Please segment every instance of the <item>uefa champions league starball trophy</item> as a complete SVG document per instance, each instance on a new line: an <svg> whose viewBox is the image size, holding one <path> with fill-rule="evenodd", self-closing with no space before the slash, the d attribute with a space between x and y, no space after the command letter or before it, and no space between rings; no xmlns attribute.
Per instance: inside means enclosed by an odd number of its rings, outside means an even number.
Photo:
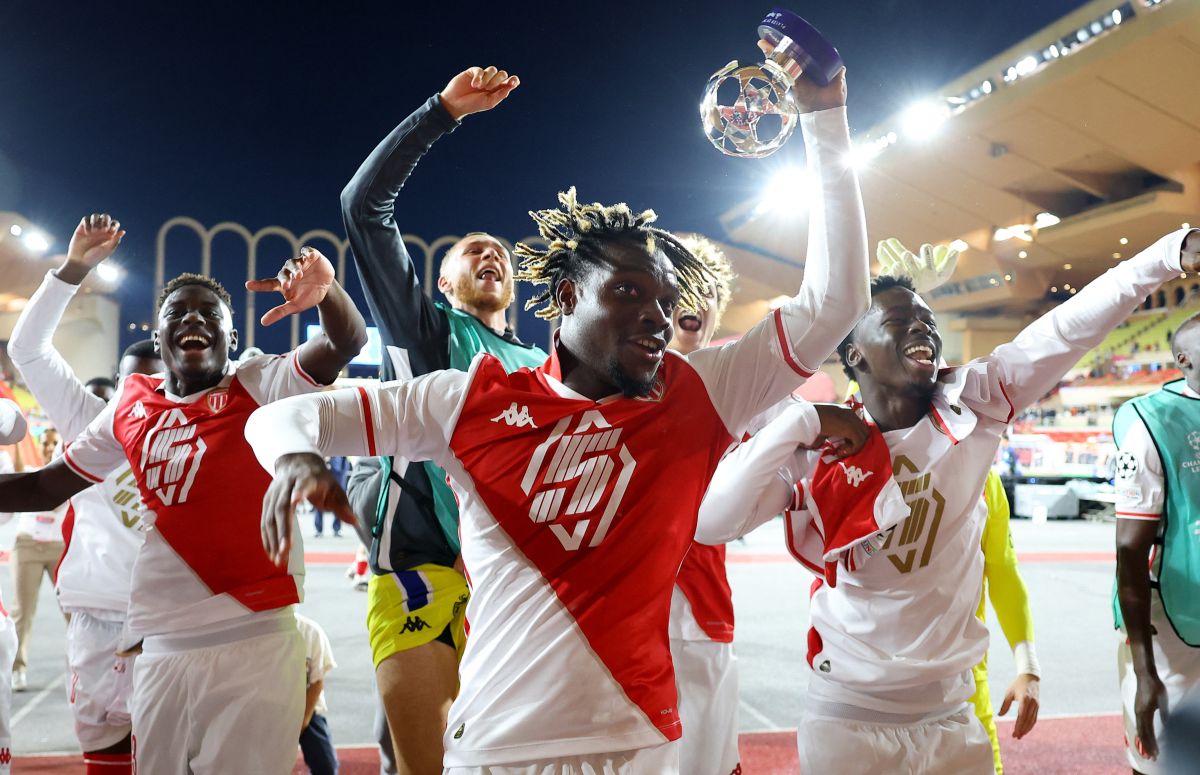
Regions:
<svg viewBox="0 0 1200 775"><path fill-rule="evenodd" d="M705 131L710 142L724 154L737 157L756 158L767 156L779 149L794 132L799 113L791 89L801 75L820 86L827 86L843 66L840 54L812 25L791 11L777 7L771 11L758 27L759 38L774 47L771 55L760 65L743 66L734 60L714 74L707 83L700 109Z"/></svg>

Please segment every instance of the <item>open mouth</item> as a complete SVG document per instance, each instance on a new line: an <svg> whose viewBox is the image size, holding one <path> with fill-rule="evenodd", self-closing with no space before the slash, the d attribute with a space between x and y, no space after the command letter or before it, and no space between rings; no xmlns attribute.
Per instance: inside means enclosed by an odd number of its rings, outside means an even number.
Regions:
<svg viewBox="0 0 1200 775"><path fill-rule="evenodd" d="M498 270L491 267L485 267L478 272L476 276L478 280L490 280L496 282L500 282L502 279L501 275Z"/></svg>
<svg viewBox="0 0 1200 775"><path fill-rule="evenodd" d="M183 351L201 351L208 348L211 344L211 339L205 336L198 334L188 334L178 339L178 348Z"/></svg>
<svg viewBox="0 0 1200 775"><path fill-rule="evenodd" d="M678 322L678 328L685 331L692 332L697 332L701 330L702 326L702 320L696 315L688 313L680 316Z"/></svg>
<svg viewBox="0 0 1200 775"><path fill-rule="evenodd" d="M922 366L931 368L935 365L934 358L935 355L933 347L927 344L913 344L905 348L903 353L906 358Z"/></svg>
<svg viewBox="0 0 1200 775"><path fill-rule="evenodd" d="M660 339L653 337L639 337L629 340L629 344L633 347L647 360L653 362L657 362L662 359L665 348L665 343Z"/></svg>

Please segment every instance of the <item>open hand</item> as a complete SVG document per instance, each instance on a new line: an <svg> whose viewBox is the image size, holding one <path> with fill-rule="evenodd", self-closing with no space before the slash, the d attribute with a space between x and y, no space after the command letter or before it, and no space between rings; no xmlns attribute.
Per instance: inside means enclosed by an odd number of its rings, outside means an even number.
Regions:
<svg viewBox="0 0 1200 775"><path fill-rule="evenodd" d="M843 459L860 451L865 445L869 437L869 426L850 407L834 404L813 404L821 423L819 435L810 447L814 449L824 448L833 455L835 459Z"/></svg>
<svg viewBox="0 0 1200 775"><path fill-rule="evenodd" d="M249 290L258 292L277 291L283 295L285 303L271 309L260 318L261 325L268 326L287 316L312 308L323 300L335 278L333 266L320 251L307 246L300 249L300 257L288 260L274 278L247 281L244 286Z"/></svg>
<svg viewBox="0 0 1200 775"><path fill-rule="evenodd" d="M67 257L68 262L89 271L111 256L120 243L126 232L120 228L120 223L107 214L94 214L82 218L73 234L68 248Z"/></svg>
<svg viewBox="0 0 1200 775"><path fill-rule="evenodd" d="M952 276L956 268L959 251L946 245L933 246L927 243L921 246L918 255L909 250L895 237L878 242L877 253L881 274L898 277L906 276L911 278L918 293L924 293L934 289L941 285Z"/></svg>
<svg viewBox="0 0 1200 775"><path fill-rule="evenodd" d="M486 68L472 67L456 75L440 93L441 102L452 117L458 120L467 115L492 109L506 98L521 82L516 75L510 76L506 71L490 66Z"/></svg>
<svg viewBox="0 0 1200 775"><path fill-rule="evenodd" d="M338 480L327 467L323 458L311 453L295 453L281 456L276 463L274 479L264 498L260 527L264 549L272 562L281 567L286 566L292 543L292 523L296 508L306 500L319 510L332 512L343 522L353 525L358 521Z"/></svg>
<svg viewBox="0 0 1200 775"><path fill-rule="evenodd" d="M1014 701L1020 704L1013 730L1013 737L1018 740L1031 731L1036 723L1040 705L1039 700L1039 678L1030 674L1020 674L1015 680L1006 694L997 715L1005 716Z"/></svg>

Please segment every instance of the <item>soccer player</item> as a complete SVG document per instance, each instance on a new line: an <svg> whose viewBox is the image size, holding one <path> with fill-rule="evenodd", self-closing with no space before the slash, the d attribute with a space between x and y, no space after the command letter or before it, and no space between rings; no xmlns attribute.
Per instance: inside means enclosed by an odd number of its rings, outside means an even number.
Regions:
<svg viewBox="0 0 1200 775"><path fill-rule="evenodd" d="M125 464L104 478L103 482L72 497L63 532L66 548L57 569L56 586L60 608L70 616L67 629L68 699L88 773L133 773L130 712L133 657L116 657L128 607L132 566L144 536L139 492L130 467ZM106 214L93 214L82 219L70 241L66 260L60 268L49 272L20 314L8 346L9 354L32 394L68 443L77 437L98 416L114 393L112 383L92 380L83 385L52 344L52 336L85 276L114 252L124 235L119 223ZM134 373L149 375L163 371L163 365L148 339L128 347L119 363L121 380Z"/></svg>
<svg viewBox="0 0 1200 775"><path fill-rule="evenodd" d="M281 568L262 558L257 519L270 477L259 473L242 431L248 415L263 403L329 385L366 341L364 321L334 278L332 266L319 252L306 247L272 279L247 282L250 291L281 290L286 302L263 315L264 325L316 305L325 331L287 356L259 356L238 364L229 358L238 343L229 296L217 281L203 275L183 274L168 283L160 296L154 340L167 370L163 375L126 377L115 397L57 461L33 473L0 477L0 508L19 511L53 506L129 464L142 494L147 532L134 564L126 629L145 643L135 665L132 719L138 769L154 773L290 773L304 708L303 647L291 608L300 598L304 564L299 543Z"/></svg>
<svg viewBox="0 0 1200 775"><path fill-rule="evenodd" d="M906 278L881 277L871 282L872 307L837 349L849 376L860 383L865 416L877 426L892 458L877 465L846 459L844 480L800 481L810 519L833 520L846 510L849 494L865 483L895 475L912 510L902 522L876 535L863 531L863 554L813 589L807 661L811 669L808 698L797 725L801 770L807 772L872 773L880 772L993 773L994 763L988 737L966 703L973 691L970 671L987 650L987 630L974 614L980 600L984 569L980 543L987 511L980 495L1002 434L1015 414L1043 396L1078 359L1162 283L1183 271L1200 269L1200 231L1171 233L1143 252L1113 268L1026 328L1014 341L962 367L938 370L941 342L934 315ZM798 487L778 475L782 466L800 470L810 455L798 455L786 434L763 431L728 458L711 487L700 522L744 531L793 506ZM701 528L700 540L722 537L722 530ZM791 532L788 545L802 546L808 537Z"/></svg>
<svg viewBox="0 0 1200 775"><path fill-rule="evenodd" d="M367 303L386 350L381 377L387 381L449 368L466 370L480 351L496 356L507 371L540 365L548 357L541 349L521 342L508 327L506 314L514 299L513 267L507 250L497 238L475 231L452 245L441 262L437 285L450 304L431 301L423 292L394 215L395 200L420 159L440 137L454 130L467 115L495 108L519 85L519 79L500 69L474 67L462 72L394 129L367 158L341 195L343 217ZM440 773L447 713L458 686L458 658L464 639L463 616L469 589L461 568L455 567L459 553L458 507L442 469L432 462L412 464L388 456L379 475L387 484L387 497L379 501L369 558L373 573L368 583L368 627L378 686L384 701L401 775Z"/></svg>
<svg viewBox="0 0 1200 775"><path fill-rule="evenodd" d="M739 767L738 734L738 680L733 648L734 616L731 591L725 568L725 545L711 546L694 542L682 562L672 595L670 622L670 647L679 695L679 713L683 731L679 745L680 773L728 775ZM674 336L669 346L685 356L709 345L729 302L734 271L720 247L699 236L683 236L682 243L708 267L714 281L706 296L704 309L692 310L677 306L673 319Z"/></svg>
<svg viewBox="0 0 1200 775"><path fill-rule="evenodd" d="M634 213L626 206L580 205L573 189L559 196L561 208L533 213L547 248L519 247L521 278L547 287L530 301L545 319L562 318L546 364L508 374L495 357L481 353L466 371L439 371L404 382L291 400L258 411L247 426L247 436L275 481L264 503L263 526L268 553L282 561L291 545L291 511L300 499L351 514L320 454L398 454L412 460L432 459L448 472L459 500L462 560L473 591L466 610L470 633L460 668L461 688L450 710L444 762L449 774L539 772L553 763L556 772L677 773L680 726L668 636L671 589L695 531L697 509L716 463L755 415L786 397L816 369L867 306L865 229L857 179L849 164L844 81L840 74L828 88L797 82L809 168L823 198L811 211L806 273L801 291L735 343L682 356L667 349L675 307L701 308L714 278L669 232L652 227L653 212ZM847 433L837 413L827 423L812 410L808 440Z"/></svg>
<svg viewBox="0 0 1200 775"><path fill-rule="evenodd" d="M1150 775L1162 771L1157 762L1163 718L1169 710L1175 710L1200 682L1200 559L1196 554L1195 519L1200 510L1200 315L1182 322L1172 338L1172 352L1184 378L1167 383L1153 393L1123 403L1114 418L1113 433L1119 449L1117 468L1117 577L1114 611L1123 637L1119 647L1120 688L1122 694L1128 763L1135 772Z"/></svg>

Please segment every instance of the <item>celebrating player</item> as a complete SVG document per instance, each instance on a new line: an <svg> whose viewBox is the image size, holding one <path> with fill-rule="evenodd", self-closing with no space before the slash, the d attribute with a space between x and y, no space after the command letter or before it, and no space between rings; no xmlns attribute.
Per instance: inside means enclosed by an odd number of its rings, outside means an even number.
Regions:
<svg viewBox="0 0 1200 775"><path fill-rule="evenodd" d="M68 698L88 773L133 773L130 712L133 657L115 657L128 609L132 566L143 539L140 496L129 466L124 464L105 477L102 483L74 495L63 532L66 545L55 583L61 608L70 615L67 632ZM65 262L56 270L51 270L25 306L13 330L8 352L31 392L67 443L76 438L101 412L108 401L83 385L52 344L52 335L86 275L115 251L124 234L119 223L106 214L93 214L81 220L72 237ZM119 363L121 380L134 373L148 375L163 371L163 364L148 341L130 346Z"/></svg>
<svg viewBox="0 0 1200 775"><path fill-rule="evenodd" d="M1177 328L1170 343L1183 378L1163 385L1159 390L1123 404L1114 419L1114 436L1119 448L1117 483L1117 587L1114 608L1122 636L1119 660L1128 762L1135 772L1150 775L1162 771L1156 762L1162 725L1162 716L1181 705L1185 696L1200 683L1200 563L1195 547L1195 519L1200 510L1200 354L1200 316L1192 316Z"/></svg>
<svg viewBox="0 0 1200 775"><path fill-rule="evenodd" d="M286 262L276 278L247 282L249 290L280 290L286 301L263 316L264 325L316 305L325 331L287 356L260 356L236 364L228 357L237 344L229 296L215 279L186 273L168 283L160 296L153 339L166 367L165 376L128 376L115 397L57 461L34 473L0 477L0 509L29 510L54 506L128 464L138 481L148 530L134 566L127 628L145 642L136 664L132 719L138 768L148 772L224 773L229 772L290 773L304 708L303 647L290 606L300 599L303 556L299 543L281 568L262 558L256 519L270 478L259 473L243 435L244 422L256 407L284 396L314 391L331 382L365 343L365 323L334 278L331 264L318 252L306 247L298 258Z"/></svg>
<svg viewBox="0 0 1200 775"><path fill-rule="evenodd" d="M393 130L364 162L342 194L342 213L367 302L387 352L380 375L388 381L450 368L466 371L478 352L493 354L507 370L541 365L547 357L541 349L521 342L508 327L506 314L514 299L513 267L507 248L491 235L473 232L451 246L442 260L437 283L450 305L435 303L424 294L393 214L397 195L418 162L436 140L455 129L466 115L493 109L515 89L520 79L494 67L473 67L461 73ZM455 567L459 552L458 505L446 481L446 472L431 462L412 464L388 457L379 474L388 485L388 497L380 502L371 542L368 623L377 684L384 701L401 775L442 772L442 741L448 711L458 685L458 655L464 642L463 617L469 588L462 572Z"/></svg>
<svg viewBox="0 0 1200 775"><path fill-rule="evenodd" d="M757 413L783 399L817 367L867 306L865 231L857 179L848 164L844 80L840 75L828 89L797 83L809 166L823 193L822 206L812 208L806 273L800 293L735 343L682 356L667 349L675 306L700 309L714 279L670 233L652 227L653 212L634 213L626 206L580 205L573 190L559 196L562 208L533 213L548 248L520 247L522 278L548 287L531 301L545 318L563 318L547 363L509 375L494 356L479 355L468 372L442 371L373 389L339 391L265 407L251 419L246 432L262 463L277 478L263 506L264 541L270 554L282 561L290 545L290 514L297 500L346 511L346 501L318 454L399 454L413 460L432 459L448 472L460 503L462 558L473 591L467 610L470 632L460 671L461 687L450 712L444 761L449 774L539 771L553 761L559 771L677 772L680 727L668 640L671 588L694 533L698 505L719 458ZM843 430L822 427L814 411L810 437Z"/></svg>
<svg viewBox="0 0 1200 775"><path fill-rule="evenodd" d="M1002 434L1015 413L1042 397L1080 357L1121 321L1155 288L1180 272L1200 269L1200 231L1169 234L1135 257L1116 266L989 355L957 368L938 370L942 344L933 313L905 278L881 277L872 282L872 307L837 350L849 375L860 383L865 416L878 427L891 456L878 461L852 457L843 462L844 478L801 481L799 489L778 476L782 466L797 472L810 462L783 433L761 433L726 460L713 483L701 515L701 540L720 539L766 521L782 510L802 507L792 499L801 491L809 519L788 521L816 532L814 519L832 519L845 512L859 488L895 475L912 510L902 522L874 535L869 528L856 537L864 550L813 590L807 661L812 670L807 701L797 725L802 772L873 773L915 771L930 773L993 773L994 763L988 737L966 703L972 692L971 669L986 652L987 632L974 613L980 601L983 556L979 549L987 511L980 494ZM792 531L789 546L803 546L810 536ZM748 486L760 493L757 502L747 503Z"/></svg>

